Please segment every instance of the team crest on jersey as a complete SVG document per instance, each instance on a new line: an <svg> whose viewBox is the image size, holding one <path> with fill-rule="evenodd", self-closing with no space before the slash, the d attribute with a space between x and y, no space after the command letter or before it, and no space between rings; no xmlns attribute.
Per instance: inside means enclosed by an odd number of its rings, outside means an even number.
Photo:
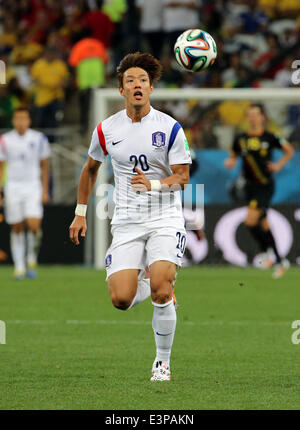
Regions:
<svg viewBox="0 0 300 430"><path fill-rule="evenodd" d="M158 148L165 146L166 141L166 137L165 133L159 131L152 134L152 145Z"/></svg>
<svg viewBox="0 0 300 430"><path fill-rule="evenodd" d="M106 268L110 267L110 266L112 262L112 255L110 254L106 256L105 261L105 266Z"/></svg>

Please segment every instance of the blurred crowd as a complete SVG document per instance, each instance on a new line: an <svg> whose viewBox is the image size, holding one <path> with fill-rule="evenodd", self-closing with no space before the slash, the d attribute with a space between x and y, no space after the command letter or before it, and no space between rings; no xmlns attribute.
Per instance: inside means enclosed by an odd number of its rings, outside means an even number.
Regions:
<svg viewBox="0 0 300 430"><path fill-rule="evenodd" d="M294 87L292 80L292 64L295 59L300 59L300 0L92 0L5 0L0 3L0 59L6 64L6 85L0 85L0 128L10 128L13 108L25 104L31 107L34 126L38 128L54 128L67 121L78 121L83 133L87 126L91 90L96 87L116 86L115 69L121 58L129 52L140 51L152 52L163 64L164 72L160 83L161 87L195 88ZM235 127L241 124L247 102L226 102L216 105L201 104L191 100L187 102L167 103L160 107L172 114L187 127L190 140L195 147L215 148L219 146L215 124ZM173 47L178 35L188 28L200 28L209 32L215 39L218 49L217 61L209 71L196 74L183 71L174 61ZM280 127L288 127L296 145L300 145L300 107L296 105L286 107L284 116L280 106L273 110L269 122ZM79 115L73 115L72 110L77 103ZM67 118L67 109L72 114Z"/></svg>

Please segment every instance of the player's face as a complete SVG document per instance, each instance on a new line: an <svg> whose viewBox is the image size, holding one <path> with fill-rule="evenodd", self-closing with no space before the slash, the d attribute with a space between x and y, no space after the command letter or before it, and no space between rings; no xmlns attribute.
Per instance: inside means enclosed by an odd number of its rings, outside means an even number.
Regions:
<svg viewBox="0 0 300 430"><path fill-rule="evenodd" d="M153 87L150 83L149 77L147 72L141 68L135 67L126 70L123 76L123 88L119 89L122 96L124 96L126 100L126 103L136 107L141 107L149 102L149 97L153 90Z"/></svg>
<svg viewBox="0 0 300 430"><path fill-rule="evenodd" d="M250 128L264 128L264 124L265 118L261 111L258 107L251 107L253 108L249 108L247 112L246 118L249 124Z"/></svg>
<svg viewBox="0 0 300 430"><path fill-rule="evenodd" d="M14 127L17 131L20 134L24 134L30 126L31 121L30 118L29 113L26 111L18 111L14 113L13 118L13 123Z"/></svg>

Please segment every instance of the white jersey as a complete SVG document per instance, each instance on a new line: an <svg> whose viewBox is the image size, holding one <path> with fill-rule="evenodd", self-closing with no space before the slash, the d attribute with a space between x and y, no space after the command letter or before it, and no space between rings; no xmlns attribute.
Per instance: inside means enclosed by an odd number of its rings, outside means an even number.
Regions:
<svg viewBox="0 0 300 430"><path fill-rule="evenodd" d="M173 174L170 166L178 164L191 164L191 157L187 141L181 125L173 118L151 107L150 112L139 122L133 123L127 114L125 109L110 117L98 124L93 133L88 155L95 160L103 162L106 156L110 155L114 173L115 185L114 197L115 209L112 224L121 224L131 222L145 222L145 220L153 220L165 218L182 218L181 190L160 192L152 191L137 194L131 187L131 177L136 174L135 169L137 167L144 172L148 180L160 180Z"/></svg>
<svg viewBox="0 0 300 430"><path fill-rule="evenodd" d="M0 161L6 161L7 165L7 184L16 184L25 185L31 183L41 182L41 177L40 160L48 158L50 155L50 149L47 137L40 132L30 129L28 129L23 135L19 135L17 131L13 130L4 134L0 138Z"/></svg>

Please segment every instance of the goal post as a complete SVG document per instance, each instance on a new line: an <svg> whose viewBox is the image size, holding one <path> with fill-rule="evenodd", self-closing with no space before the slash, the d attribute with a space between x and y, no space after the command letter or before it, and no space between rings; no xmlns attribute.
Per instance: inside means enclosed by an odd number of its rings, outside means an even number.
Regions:
<svg viewBox="0 0 300 430"><path fill-rule="evenodd" d="M260 88L256 89L248 88L226 88L202 89L192 88L176 89L156 88L151 96L151 101L155 102L180 101L194 100L203 102L232 101L255 101L263 103L270 102L277 102L295 104L300 104L300 88ZM105 255L109 245L109 229L110 221L97 216L97 206L103 197L96 194L100 184L106 184L108 180L108 170L107 161L101 165L94 193L94 207L92 207L94 220L94 231L90 232L93 236L93 240L88 242L93 246L94 266L98 269L103 269L105 266ZM98 123L106 118L116 112L111 112L109 106L110 102L118 102L122 103L122 97L117 89L104 88L106 89L97 89L93 90L91 124L93 130Z"/></svg>

